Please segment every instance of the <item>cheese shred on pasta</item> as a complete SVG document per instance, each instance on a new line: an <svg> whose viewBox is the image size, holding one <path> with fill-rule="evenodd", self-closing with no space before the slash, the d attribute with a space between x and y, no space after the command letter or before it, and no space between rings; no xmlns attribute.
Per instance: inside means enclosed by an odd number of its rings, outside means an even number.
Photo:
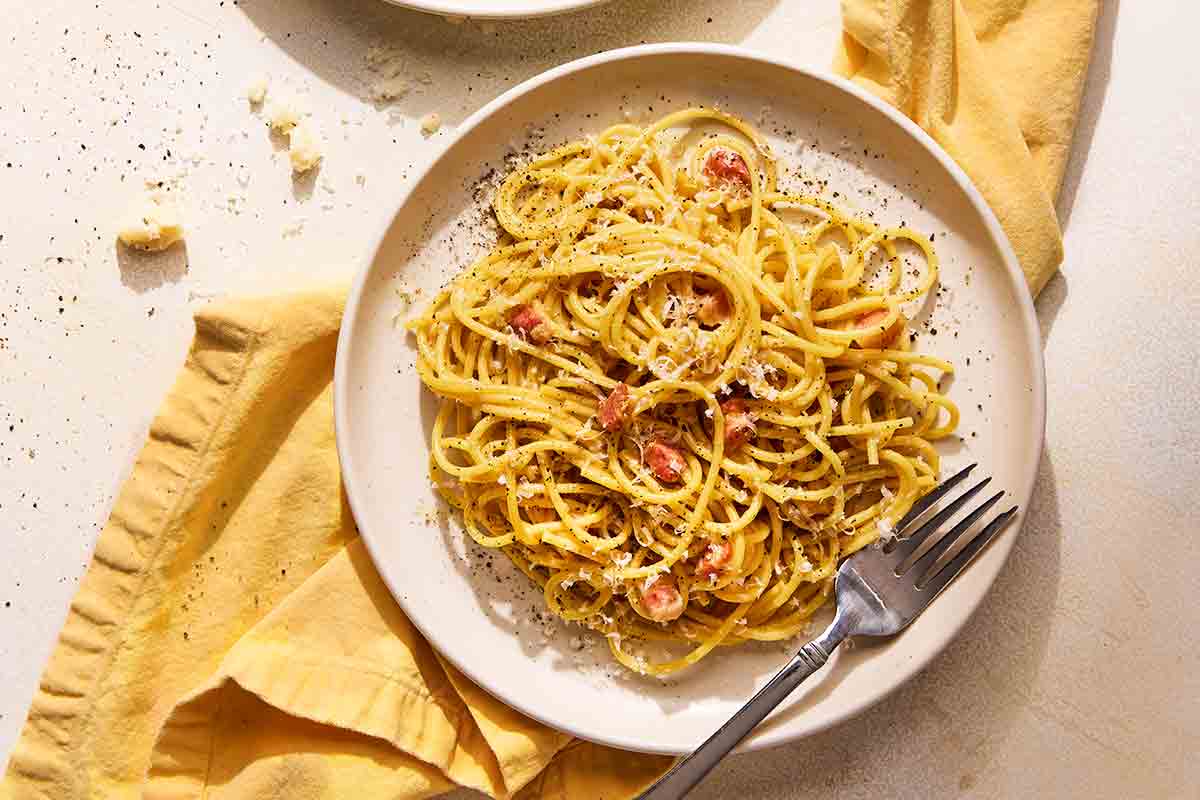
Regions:
<svg viewBox="0 0 1200 800"><path fill-rule="evenodd" d="M828 598L839 560L885 535L937 478L939 459L932 443L954 431L959 412L938 386L951 364L913 351L901 305L925 297L937 281L937 260L929 237L907 228L881 228L818 197L782 193L768 145L759 133L737 117L709 108L691 108L643 127L625 123L544 154L506 177L493 202L503 233L499 246L456 278L408 328L416 335L420 379L442 400L431 437L431 478L479 545L501 550L542 589L551 612L605 634L616 660L639 673L665 675L695 663L718 646L793 638ZM631 643L666 640L686 645L680 657L651 664Z"/></svg>

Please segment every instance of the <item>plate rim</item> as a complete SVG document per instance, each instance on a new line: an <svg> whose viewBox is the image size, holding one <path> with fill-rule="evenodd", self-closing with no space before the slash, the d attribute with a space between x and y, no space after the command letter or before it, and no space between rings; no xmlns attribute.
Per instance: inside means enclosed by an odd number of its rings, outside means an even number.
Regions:
<svg viewBox="0 0 1200 800"><path fill-rule="evenodd" d="M347 498L361 537L385 585L403 611L405 605L379 561L366 526L357 513L354 461L348 447L348 353L368 276L399 209L409 201L425 175L480 123L521 97L546 84L602 64L650 56L709 55L746 59L793 71L841 90L888 117L930 153L968 197L1001 257L1008 280L1016 289L1017 311L1029 345L1028 361L1033 368L1032 383L1031 469L1012 497L1021 511L1010 535L999 536L990 548L1002 547L1002 556L985 587L959 622L941 630L933 646L921 651L905 664L903 677L876 697L856 697L827 719L800 730L788 730L787 726L773 727L739 746L738 752L765 749L817 734L856 716L900 689L926 668L955 639L983 603L1008 559L1025 522L1044 449L1046 417L1046 381L1042 339L1032 296L1010 242L992 209L963 169L933 138L896 108L840 76L740 46L701 42L668 42L618 48L587 56L554 67L515 85L470 115L414 173L408 185L394 197L393 211L382 221L366 252L348 294L336 348L333 399L336 444ZM433 647L474 683L510 707L551 728L593 742L633 752L679 755L684 752L630 739L592 737L560 720L549 720L539 710L487 684L483 672L447 654L437 646L438 633L427 629L406 613L407 617Z"/></svg>
<svg viewBox="0 0 1200 800"><path fill-rule="evenodd" d="M534 10L507 10L490 7L486 0L384 0L390 4L426 13L447 17L498 20L532 19L563 14L608 2L611 0L555 0L552 5L546 0L540 0L545 5Z"/></svg>

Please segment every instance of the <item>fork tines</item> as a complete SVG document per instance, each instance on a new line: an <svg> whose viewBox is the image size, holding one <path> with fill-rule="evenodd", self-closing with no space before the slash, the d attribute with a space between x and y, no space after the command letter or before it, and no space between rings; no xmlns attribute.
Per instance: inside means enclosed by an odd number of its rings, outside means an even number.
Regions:
<svg viewBox="0 0 1200 800"><path fill-rule="evenodd" d="M905 531L967 477L978 464L971 464L946 480L918 501L896 526L897 540L884 549L889 554L897 577L914 572L912 583L917 589L936 594L958 575L961 571L997 534L1019 509L1015 506L999 514L975 534L970 530L1004 495L1003 491L997 492L968 513L947 532L942 526L991 481L990 477L982 479L935 513L909 536ZM952 558L943 558L957 548Z"/></svg>

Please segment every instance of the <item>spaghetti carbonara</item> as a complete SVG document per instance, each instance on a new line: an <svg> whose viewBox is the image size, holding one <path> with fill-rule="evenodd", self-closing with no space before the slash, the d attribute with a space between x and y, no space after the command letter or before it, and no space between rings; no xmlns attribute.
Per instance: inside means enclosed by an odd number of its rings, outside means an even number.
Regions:
<svg viewBox="0 0 1200 800"><path fill-rule="evenodd" d="M502 551L541 588L551 612L604 634L616 660L643 674L665 675L696 662L718 646L793 637L830 595L838 560L884 536L936 479L939 459L932 442L953 432L959 413L938 386L951 364L912 350L904 309L930 292L938 276L930 238L907 228L881 228L818 197L783 193L766 140L746 122L713 108L690 108L645 127L625 123L549 152L507 176L492 204L504 234L498 246L456 278L408 328L416 335L420 379L443 400L431 434L431 476L476 543ZM666 640L687 646L679 657L649 662L636 643Z"/></svg>

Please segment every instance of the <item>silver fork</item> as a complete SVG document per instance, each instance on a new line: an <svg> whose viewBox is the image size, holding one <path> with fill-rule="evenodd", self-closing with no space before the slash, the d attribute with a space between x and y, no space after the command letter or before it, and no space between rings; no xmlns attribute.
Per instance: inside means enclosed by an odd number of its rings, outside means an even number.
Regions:
<svg viewBox="0 0 1200 800"><path fill-rule="evenodd" d="M642 800L675 800L684 796L731 750L805 679L822 667L833 652L847 637L856 635L880 637L894 635L909 625L996 535L1017 512L1016 506L1002 512L975 534L970 529L1005 493L999 491L970 511L947 532L943 527L965 504L989 483L991 478L982 479L933 515L909 536L902 536L905 530L929 511L978 465L972 464L949 478L916 503L896 527L898 537L882 548L868 547L842 562L835 580L836 613L832 624L818 637L802 647L793 659L763 688L693 753L684 758L637 799Z"/></svg>

